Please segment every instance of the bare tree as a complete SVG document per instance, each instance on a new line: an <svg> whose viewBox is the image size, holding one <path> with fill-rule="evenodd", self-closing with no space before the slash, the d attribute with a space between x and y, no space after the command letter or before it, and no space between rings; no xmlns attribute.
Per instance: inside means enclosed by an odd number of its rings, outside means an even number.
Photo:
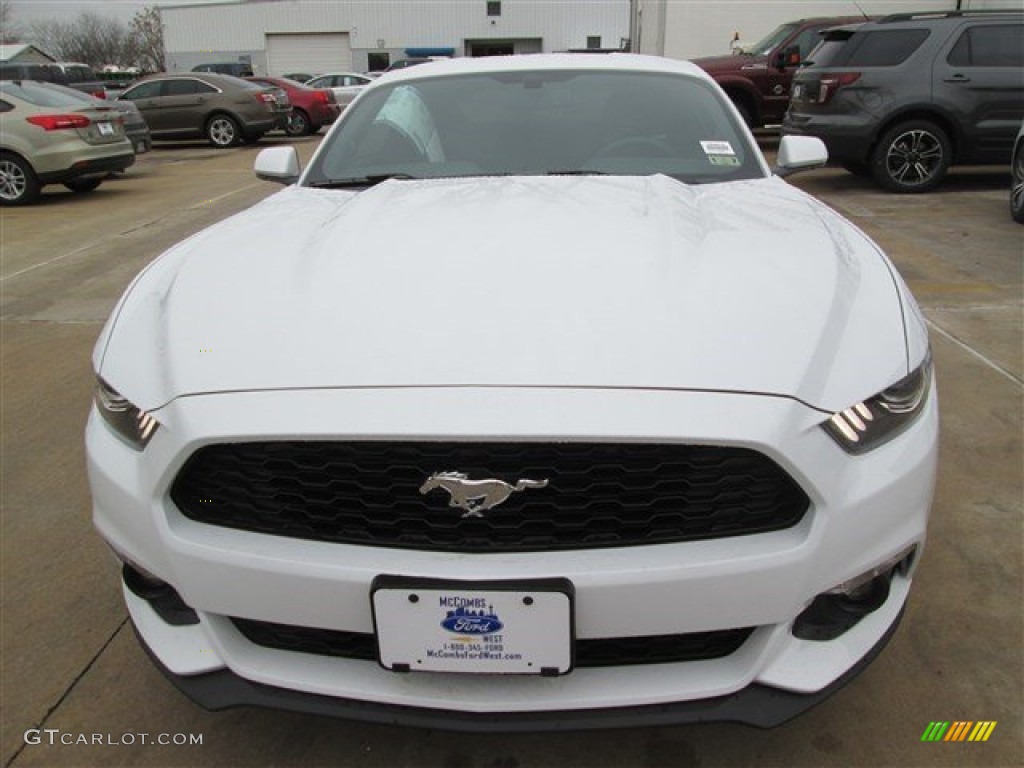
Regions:
<svg viewBox="0 0 1024 768"><path fill-rule="evenodd" d="M118 64L132 50L131 35L126 25L120 21L89 12L84 12L71 22L52 20L33 23L30 28L30 35L34 43L44 50L62 60L82 62L99 69L108 64Z"/></svg>
<svg viewBox="0 0 1024 768"><path fill-rule="evenodd" d="M164 27L159 7L151 6L135 13L130 24L134 49L133 63L145 71L165 71Z"/></svg>
<svg viewBox="0 0 1024 768"><path fill-rule="evenodd" d="M4 44L20 42L20 30L13 18L13 10L7 0L0 0L0 43Z"/></svg>

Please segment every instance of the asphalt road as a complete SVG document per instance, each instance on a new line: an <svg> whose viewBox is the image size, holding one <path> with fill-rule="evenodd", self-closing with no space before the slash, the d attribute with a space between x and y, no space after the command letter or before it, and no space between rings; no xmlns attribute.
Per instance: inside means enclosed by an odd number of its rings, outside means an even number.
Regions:
<svg viewBox="0 0 1024 768"><path fill-rule="evenodd" d="M81 439L92 390L90 353L103 321L134 274L166 247L277 190L251 174L254 147L215 152L199 143L158 149L89 196L51 188L38 207L0 211L0 353L0 492L2 496L2 755L5 766L254 766L267 765L479 768L766 765L802 766L949 765L1017 766L1024 764L1022 580L1022 409L1024 389L1022 273L1024 229L1008 218L1006 169L959 169L937 194L893 197L842 171L829 169L797 176L794 181L859 224L886 249L909 282L929 320L942 406L941 467L928 544L903 625L883 655L856 682L796 721L771 731L726 724L538 735L470 735L379 726L255 709L206 714L177 693L150 664L134 638L120 594L116 564L92 529ZM922 732L935 720L997 721L986 743L921 743ZM154 744L164 734L202 743ZM316 144L311 138L297 143L306 159ZM39 743L26 743L25 731L36 728Z"/></svg>

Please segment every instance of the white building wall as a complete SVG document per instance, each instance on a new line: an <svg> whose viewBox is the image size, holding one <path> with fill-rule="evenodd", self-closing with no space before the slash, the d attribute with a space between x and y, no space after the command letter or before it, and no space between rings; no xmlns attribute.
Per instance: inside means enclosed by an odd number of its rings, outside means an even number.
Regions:
<svg viewBox="0 0 1024 768"><path fill-rule="evenodd" d="M956 0L792 0L633 0L634 26L638 33L640 52L680 59L729 53L729 46L734 34L739 32L741 44L752 45L785 21L820 16L859 16L862 12L873 16L927 10L951 10L956 8ZM963 0L960 5L965 9L1024 8L1024 0Z"/></svg>
<svg viewBox="0 0 1024 768"><path fill-rule="evenodd" d="M600 36L603 47L616 48L629 34L630 0L503 0L501 17L487 17L485 0L372 0L279 0L162 8L169 70L180 70L205 61L233 60L248 54L258 72L265 71L266 33L348 32L356 69L365 68L366 51L383 50L392 53L392 59L401 58L408 47L449 47L462 56L466 40L542 39L544 52L586 47L587 36Z"/></svg>

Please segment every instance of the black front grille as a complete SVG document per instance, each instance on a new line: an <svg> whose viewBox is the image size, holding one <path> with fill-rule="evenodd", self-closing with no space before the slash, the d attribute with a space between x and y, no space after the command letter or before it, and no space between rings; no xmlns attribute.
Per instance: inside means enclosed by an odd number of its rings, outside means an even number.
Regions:
<svg viewBox="0 0 1024 768"><path fill-rule="evenodd" d="M601 667L706 660L725 657L735 652L753 632L753 628L733 629L683 634L616 638L580 639L575 641L575 667ZM359 660L376 660L376 640L373 634L301 627L242 619L232 618L233 625L252 643L267 648Z"/></svg>
<svg viewBox="0 0 1024 768"><path fill-rule="evenodd" d="M797 524L810 506L807 495L777 464L758 452L736 447L643 444L406 442L294 442L226 443L203 447L189 459L172 485L171 498L185 516L203 523L287 537L385 547L467 552L545 551L655 544L746 535L783 529ZM439 487L423 495L419 490L432 473L457 470L473 480L496 478L515 486L522 479L548 482L545 488L531 487L511 494L505 502L476 516L463 517L464 510L449 506L449 494Z"/></svg>

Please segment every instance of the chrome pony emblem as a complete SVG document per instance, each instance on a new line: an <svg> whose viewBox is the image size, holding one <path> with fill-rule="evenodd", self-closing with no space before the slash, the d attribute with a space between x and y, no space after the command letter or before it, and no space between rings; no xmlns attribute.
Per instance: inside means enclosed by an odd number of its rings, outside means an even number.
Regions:
<svg viewBox="0 0 1024 768"><path fill-rule="evenodd" d="M519 479L514 486L497 479L470 480L466 474L455 472L438 472L431 475L420 488L419 492L424 495L439 487L447 491L451 497L449 506L466 510L461 518L476 517L483 517L483 512L504 503L513 493L532 488L544 488L549 484L547 479L541 480Z"/></svg>

